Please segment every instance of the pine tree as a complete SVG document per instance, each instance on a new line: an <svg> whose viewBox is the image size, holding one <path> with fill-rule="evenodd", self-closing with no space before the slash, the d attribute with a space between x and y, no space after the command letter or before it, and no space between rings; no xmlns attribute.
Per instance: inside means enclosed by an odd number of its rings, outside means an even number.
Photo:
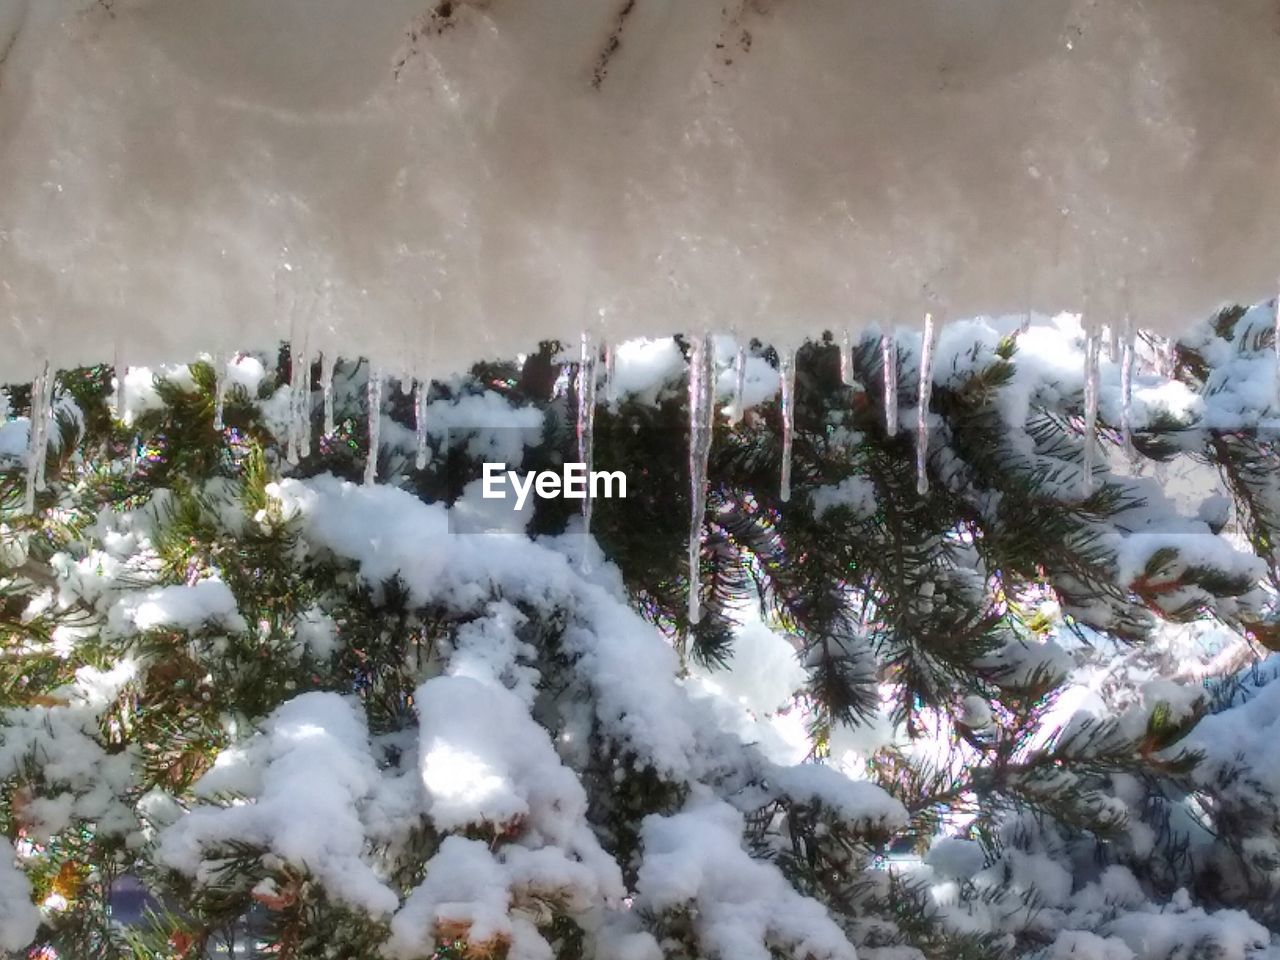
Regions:
<svg viewBox="0 0 1280 960"><path fill-rule="evenodd" d="M47 475L34 515L23 511L29 390L11 386L0 460L0 948L39 957L294 957L819 958L1262 957L1280 926L1280 775L1262 732L1280 716L1275 660L1248 663L1275 644L1280 494L1274 438L1274 327L1261 309L1228 310L1176 344L1143 337L1133 402L1122 402L1120 351L1103 365L1097 482L1087 486L1082 334L1070 322L953 324L942 332L929 407L926 493L917 487L915 410L920 338L898 335L897 376L886 379L879 337L856 341L846 384L834 338L798 350L792 497L781 499L782 428L774 349L752 343L746 415L716 420L697 582L684 569L690 503L685 340L648 342L620 355L625 388L595 411L595 464L629 477L628 497L594 502L591 537L581 536L580 501L538 498L509 536L449 532L456 519L476 510L481 463L515 450L525 471L575 460L575 364L557 344L429 386L430 463L417 469L411 393L385 390L377 450L369 451L366 363L337 364L334 432L323 434L320 396L310 396L312 452L287 462L290 353L134 375L118 410L108 366L59 372ZM897 383L900 424L886 423L886 383ZM1192 497L1161 475L1192 470ZM699 590L706 614L689 623L688 590ZM367 456L376 457L378 485L360 486Z"/></svg>

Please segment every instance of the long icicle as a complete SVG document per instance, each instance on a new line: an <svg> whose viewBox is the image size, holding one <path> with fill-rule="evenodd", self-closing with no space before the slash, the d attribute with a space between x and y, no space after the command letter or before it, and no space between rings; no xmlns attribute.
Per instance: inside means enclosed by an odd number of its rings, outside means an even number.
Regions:
<svg viewBox="0 0 1280 960"><path fill-rule="evenodd" d="M605 402L611 406L617 401L616 370L616 351L614 345L607 342L604 346L604 360Z"/></svg>
<svg viewBox="0 0 1280 960"><path fill-rule="evenodd" d="M746 344L739 344L736 354L734 372L735 370L734 396L731 414L730 423L737 424L741 422L745 413L744 405L746 370L748 355Z"/></svg>
<svg viewBox="0 0 1280 960"><path fill-rule="evenodd" d="M1133 443L1132 410L1133 379L1136 360L1136 333L1130 316L1126 315L1124 322L1121 361L1121 425L1122 441L1126 455L1132 460L1136 455Z"/></svg>
<svg viewBox="0 0 1280 960"><path fill-rule="evenodd" d="M881 351L883 371L884 399L886 422L886 432L889 437L896 436L898 429L898 355L896 335L890 330L881 337Z"/></svg>
<svg viewBox="0 0 1280 960"><path fill-rule="evenodd" d="M688 618L691 625L699 624L702 614L700 595L700 564L703 539L703 522L706 508L708 468L714 422L714 352L710 334L692 336L689 375L689 401L690 435L689 453L691 496L690 526L688 545Z"/></svg>
<svg viewBox="0 0 1280 960"><path fill-rule="evenodd" d="M383 374L379 368L371 366L367 388L367 411L369 442L364 474L364 485L375 485L377 477L378 455L380 447L380 427L383 392Z"/></svg>
<svg viewBox="0 0 1280 960"><path fill-rule="evenodd" d="M302 387L298 399L299 404L298 411L299 451L302 458L310 457L312 450L311 421L313 377L309 351L302 359Z"/></svg>
<svg viewBox="0 0 1280 960"><path fill-rule="evenodd" d="M123 421L126 410L126 381L129 367L123 362L123 350L118 342L115 349L114 367L116 382L115 402L116 410L115 415L117 420Z"/></svg>
<svg viewBox="0 0 1280 960"><path fill-rule="evenodd" d="M224 426L225 377L227 362L226 358L220 353L215 353L211 360L214 373L214 403L213 424L214 430L221 431Z"/></svg>
<svg viewBox="0 0 1280 960"><path fill-rule="evenodd" d="M784 503L789 502L791 495L792 453L794 435L795 379L795 352L789 349L780 353L781 379L782 451L780 490L780 500Z"/></svg>
<svg viewBox="0 0 1280 960"><path fill-rule="evenodd" d="M1097 422L1099 402L1099 370L1102 341L1101 332L1096 325L1086 327L1084 386L1084 449L1081 487L1083 496L1090 497L1094 488L1094 469L1097 456Z"/></svg>
<svg viewBox="0 0 1280 960"><path fill-rule="evenodd" d="M926 313L923 332L918 393L917 428L917 493L923 496L929 492L928 469L928 451L930 431L929 409L933 385L933 368L936 334L934 319L932 313Z"/></svg>
<svg viewBox="0 0 1280 960"><path fill-rule="evenodd" d="M321 355L320 374L320 384L323 401L323 436L330 437L335 433L334 410L333 377L335 370L335 358L330 352L326 352Z"/></svg>
<svg viewBox="0 0 1280 960"><path fill-rule="evenodd" d="M55 423L55 413L53 403L53 396L56 379L56 372L47 362L42 386L43 391L40 401L42 414L40 420L40 453L46 453L51 429ZM43 492L46 488L47 455L41 455L36 458L37 471L35 481L36 491Z"/></svg>
<svg viewBox="0 0 1280 960"><path fill-rule="evenodd" d="M597 391L597 379L598 347L592 335L584 331L581 336L581 349L576 386L577 400L577 438L579 462L583 464L587 480L582 509L584 534L590 533L593 510L590 479L594 464L594 425Z"/></svg>
<svg viewBox="0 0 1280 960"><path fill-rule="evenodd" d="M1278 408L1280 408L1280 294L1276 299L1276 304L1274 324L1275 382L1275 402Z"/></svg>
<svg viewBox="0 0 1280 960"><path fill-rule="evenodd" d="M26 483L24 511L29 514L34 513L36 492L45 490L45 463L47 459L47 428L50 415L53 376L47 359L31 388L31 403L28 439Z"/></svg>
<svg viewBox="0 0 1280 960"><path fill-rule="evenodd" d="M840 348L840 374L842 383L847 386L855 386L856 380L853 372L852 341L849 330L845 329L842 334Z"/></svg>
<svg viewBox="0 0 1280 960"><path fill-rule="evenodd" d="M294 465L310 453L311 370L309 345L310 315L305 304L295 304L293 329L290 344L291 371L290 390L290 425L287 454L288 461Z"/></svg>
<svg viewBox="0 0 1280 960"><path fill-rule="evenodd" d="M415 463L416 470L424 470L429 461L430 451L428 443L427 420L427 410L430 391L430 381L417 380L414 397L416 450Z"/></svg>

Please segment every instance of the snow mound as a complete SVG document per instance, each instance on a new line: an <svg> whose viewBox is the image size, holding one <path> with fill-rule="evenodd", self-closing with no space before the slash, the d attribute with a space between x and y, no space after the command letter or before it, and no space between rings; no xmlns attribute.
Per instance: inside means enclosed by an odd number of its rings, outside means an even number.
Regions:
<svg viewBox="0 0 1280 960"><path fill-rule="evenodd" d="M397 895L380 880L362 854L366 837L357 805L376 790L381 778L370 751L364 715L338 694L317 692L302 694L282 705L268 718L261 733L229 758L250 768L249 801L223 807L205 806L194 809L161 832L157 850L158 861L206 883L215 871L220 849L231 843L259 846L292 865L306 869L334 898L374 914L391 913L399 905ZM212 771L216 783L218 765Z"/></svg>

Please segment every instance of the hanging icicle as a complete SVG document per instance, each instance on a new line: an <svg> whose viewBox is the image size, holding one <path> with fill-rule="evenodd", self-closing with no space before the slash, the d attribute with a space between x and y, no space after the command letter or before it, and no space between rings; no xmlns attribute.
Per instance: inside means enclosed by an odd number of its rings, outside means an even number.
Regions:
<svg viewBox="0 0 1280 960"><path fill-rule="evenodd" d="M891 331L881 336L881 345L886 423L886 432L889 437L896 436L898 429L898 354L896 336Z"/></svg>
<svg viewBox="0 0 1280 960"><path fill-rule="evenodd" d="M789 502L791 494L792 454L794 431L795 384L795 352L789 349L780 353L781 377L782 449L780 500L784 503Z"/></svg>
<svg viewBox="0 0 1280 960"><path fill-rule="evenodd" d="M741 422L745 413L744 405L746 368L748 353L745 345L739 345L737 349L734 369L735 377L733 402L730 414L730 424L737 424Z"/></svg>
<svg viewBox="0 0 1280 960"><path fill-rule="evenodd" d="M1276 303L1274 325L1274 342L1275 364L1274 374L1275 380L1275 404L1280 409L1280 296L1276 297Z"/></svg>
<svg viewBox="0 0 1280 960"><path fill-rule="evenodd" d="M126 410L126 381L129 367L123 362L123 352L121 346L117 343L115 352L114 367L116 383L115 390L115 415L117 420L123 421Z"/></svg>
<svg viewBox="0 0 1280 960"><path fill-rule="evenodd" d="M584 466L587 483L582 509L584 533L590 534L593 507L590 486L590 477L594 463L593 453L595 412L597 392L597 379L598 347L591 334L584 331L581 336L581 350L576 383L577 405L577 427L578 459Z"/></svg>
<svg viewBox="0 0 1280 960"><path fill-rule="evenodd" d="M367 388L367 414L369 442L364 474L364 485L375 485L377 477L378 454L380 447L380 427L384 382L382 370L371 366Z"/></svg>
<svg viewBox="0 0 1280 960"><path fill-rule="evenodd" d="M311 304L303 300L295 299L292 312L290 347L291 372L290 379L290 428L288 432L287 457L289 463L296 465L301 459L310 455L311 449L310 424L311 402L311 365L310 360Z"/></svg>
<svg viewBox="0 0 1280 960"><path fill-rule="evenodd" d="M334 408L333 379L337 359L327 352L321 355L320 364L320 384L323 401L323 436L330 437L335 433Z"/></svg>
<svg viewBox="0 0 1280 960"><path fill-rule="evenodd" d="M700 598L700 562L703 539L703 523L706 506L708 468L714 422L715 374L713 345L709 333L690 338L689 397L690 435L689 453L691 496L691 508L688 547L688 573L689 577L688 616L691 626L700 622L702 614Z"/></svg>
<svg viewBox="0 0 1280 960"><path fill-rule="evenodd" d="M604 362L605 402L611 406L617 401L616 372L616 350L612 344L606 343L604 347Z"/></svg>
<svg viewBox="0 0 1280 960"><path fill-rule="evenodd" d="M28 515L35 512L35 494L45 489L45 470L47 458L48 428L51 414L53 382L55 378L47 359L31 388L31 403L28 439L26 483L24 510Z"/></svg>
<svg viewBox="0 0 1280 960"><path fill-rule="evenodd" d="M425 469L429 461L430 451L428 443L427 422L427 410L430 391L430 381L419 380L416 385L414 398L416 450L415 465L416 469L421 470Z"/></svg>
<svg viewBox="0 0 1280 960"><path fill-rule="evenodd" d="M856 386L856 381L853 371L853 350L850 332L846 329L842 334L840 348L840 372L842 384L849 386Z"/></svg>
<svg viewBox="0 0 1280 960"><path fill-rule="evenodd" d="M1131 317L1126 316L1123 329L1123 339L1121 353L1121 429L1123 446L1127 456L1132 460L1136 455L1133 443L1132 408L1133 379L1136 360L1136 334Z"/></svg>
<svg viewBox="0 0 1280 960"><path fill-rule="evenodd" d="M214 403L213 424L214 430L221 431L224 426L225 377L227 362L225 357L220 354L215 354L211 361L214 373Z"/></svg>
<svg viewBox="0 0 1280 960"><path fill-rule="evenodd" d="M1092 494L1094 487L1094 470L1097 457L1097 422L1099 402L1099 373L1102 333L1095 325L1086 327L1084 386L1084 446L1082 476L1082 493L1086 498Z"/></svg>
<svg viewBox="0 0 1280 960"><path fill-rule="evenodd" d="M922 341L918 393L917 426L917 491L922 496L928 493L929 487L928 470L928 450L930 431L929 410L933 385L933 366L936 336L934 319L932 313L926 313Z"/></svg>

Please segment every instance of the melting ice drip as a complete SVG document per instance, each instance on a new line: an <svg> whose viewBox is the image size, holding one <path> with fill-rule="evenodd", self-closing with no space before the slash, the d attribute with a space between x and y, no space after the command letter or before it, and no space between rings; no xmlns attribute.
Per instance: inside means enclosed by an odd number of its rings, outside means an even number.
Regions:
<svg viewBox="0 0 1280 960"><path fill-rule="evenodd" d="M215 430L220 431L224 428L224 410L226 383L226 370L227 362L225 357L221 354L215 354L211 359L214 375L214 403L213 426Z"/></svg>
<svg viewBox="0 0 1280 960"><path fill-rule="evenodd" d="M27 514L34 513L36 493L46 490L46 465L50 423L53 416L52 403L55 375L51 368L50 363L46 360L40 373L32 385L31 396L31 412L28 441L26 487L24 509Z"/></svg>
<svg viewBox="0 0 1280 960"><path fill-rule="evenodd" d="M295 313L294 336L290 342L291 377L289 399L289 423L287 453L287 460L293 465L311 454L311 368L309 348L310 325L307 311L299 310Z"/></svg>
<svg viewBox="0 0 1280 960"><path fill-rule="evenodd" d="M1274 341L1275 363L1276 403L1280 408L1280 295L1277 295L1275 303L1275 315L1273 339Z"/></svg>
<svg viewBox="0 0 1280 960"><path fill-rule="evenodd" d="M917 491L922 496L928 493L929 487L927 468L927 462L929 439L929 412L933 383L933 363L936 335L934 320L932 314L926 314L922 340L919 380L917 419Z"/></svg>
<svg viewBox="0 0 1280 960"><path fill-rule="evenodd" d="M583 464L588 481L582 508L584 534L590 534L593 506L589 479L594 466L593 453L595 412L597 391L597 366L599 350L593 337L584 331L581 336L581 351L576 388L577 394L577 423L576 430L579 462Z"/></svg>
<svg viewBox="0 0 1280 960"><path fill-rule="evenodd" d="M700 564L704 533L704 516L706 507L708 468L714 421L715 368L713 344L709 333L690 337L692 343L689 371L689 406L690 428L689 457L691 493L690 527L688 545L688 618L691 625L699 623L702 616L700 597Z"/></svg>
<svg viewBox="0 0 1280 960"><path fill-rule="evenodd" d="M367 411L369 442L364 474L364 485L376 484L378 456L380 441L381 409L384 389L384 374L379 368L371 368L367 386Z"/></svg>
<svg viewBox="0 0 1280 960"><path fill-rule="evenodd" d="M853 368L852 342L850 332L846 329L842 334L840 348L840 373L842 383L847 386L856 386L856 379L854 375Z"/></svg>
<svg viewBox="0 0 1280 960"><path fill-rule="evenodd" d="M613 344L605 343L604 348L604 362L605 402L612 406L618 399L616 383L616 350Z"/></svg>
<svg viewBox="0 0 1280 960"><path fill-rule="evenodd" d="M416 448L415 463L416 469L421 470L425 469L430 457L427 426L428 416L428 406L430 391L430 381L417 380L415 388L414 399L415 423L415 438Z"/></svg>
<svg viewBox="0 0 1280 960"><path fill-rule="evenodd" d="M1081 487L1083 496L1087 497L1092 494L1094 487L1094 471L1097 458L1097 424L1099 404L1099 373L1102 338L1100 329L1095 324L1088 328L1085 347L1084 416L1084 449Z"/></svg>
<svg viewBox="0 0 1280 960"><path fill-rule="evenodd" d="M883 372L884 400L887 436L892 437L896 436L898 425L898 356L896 336L890 331L881 337L881 351Z"/></svg>
<svg viewBox="0 0 1280 960"><path fill-rule="evenodd" d="M740 422L744 414L745 378L748 353L745 345L739 345L737 350L734 369L735 373L734 396L730 422L736 424Z"/></svg>
<svg viewBox="0 0 1280 960"><path fill-rule="evenodd" d="M1135 455L1133 443L1132 412L1133 379L1136 361L1136 333L1130 318L1126 317L1123 329L1121 357L1121 430L1123 447L1127 456L1132 459Z"/></svg>
<svg viewBox="0 0 1280 960"><path fill-rule="evenodd" d="M128 366L124 363L120 346L116 346L114 368L116 382L115 403L115 415L117 420L123 420L126 406L126 380L128 372Z"/></svg>
<svg viewBox="0 0 1280 960"><path fill-rule="evenodd" d="M323 437L330 437L335 433L333 379L336 362L335 358L328 353L321 355L320 370L320 385L322 393L323 413Z"/></svg>
<svg viewBox="0 0 1280 960"><path fill-rule="evenodd" d="M780 500L784 503L789 502L791 497L792 454L794 434L795 380L795 353L791 349L780 353L781 379L782 452L780 487Z"/></svg>

